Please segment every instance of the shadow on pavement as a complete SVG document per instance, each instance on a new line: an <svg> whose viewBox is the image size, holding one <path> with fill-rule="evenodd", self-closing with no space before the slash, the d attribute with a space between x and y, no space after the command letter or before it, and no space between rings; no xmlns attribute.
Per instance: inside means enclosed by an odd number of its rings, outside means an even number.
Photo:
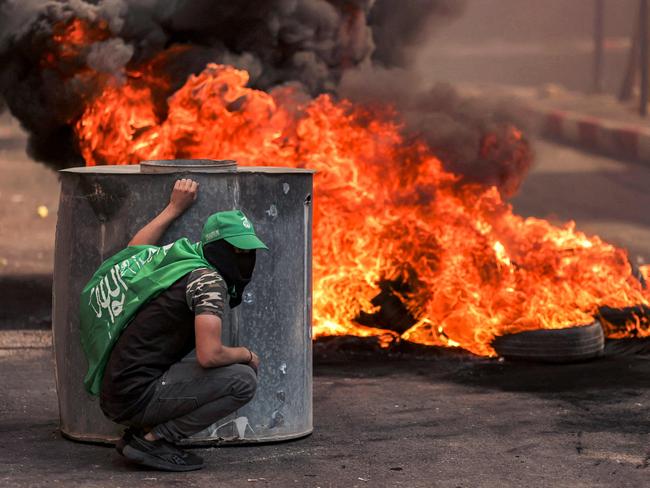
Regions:
<svg viewBox="0 0 650 488"><path fill-rule="evenodd" d="M2 303L0 310L0 330L15 329L49 329L51 325L52 285L52 274L28 274L26 275L0 275L0 295Z"/></svg>
<svg viewBox="0 0 650 488"><path fill-rule="evenodd" d="M558 415L558 410L569 408L574 414L559 416L556 427L561 430L632 432L649 431L647 409L641 404L650 389L650 356L638 356L604 358L573 364L551 364L501 361L494 359L474 358L469 356L461 360L456 358L428 360L394 359L379 362L373 359L342 361L320 365L315 368L315 376L355 378L355 385L380 378L392 379L396 384L411 381L448 384L470 389L475 394L489 393L511 394L515 403L520 399L529 398L521 403L521 408L530 408L530 397L538 398L548 407L544 410L539 410L534 414L553 417Z"/></svg>

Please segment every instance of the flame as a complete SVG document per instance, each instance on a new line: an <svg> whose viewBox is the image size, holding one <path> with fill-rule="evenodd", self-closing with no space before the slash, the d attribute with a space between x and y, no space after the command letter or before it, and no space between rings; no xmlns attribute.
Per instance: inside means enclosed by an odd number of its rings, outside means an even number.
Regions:
<svg viewBox="0 0 650 488"><path fill-rule="evenodd" d="M104 21L100 21L96 24L92 24L80 19L74 19L67 23L59 23L54 25L53 29L51 49L47 51L41 62L41 66L60 71L69 64L75 64L81 53L87 49L92 43L104 41L110 38L110 33L108 29L108 24ZM82 71L88 68L76 65L77 70Z"/></svg>
<svg viewBox="0 0 650 488"><path fill-rule="evenodd" d="M290 86L265 93L248 87L246 71L212 63L174 92L159 70L169 52L146 64L128 69L123 80L107 80L100 95L89 101L75 127L80 151L88 165L137 163L144 159L189 158L236 159L241 165L273 165L310 168L318 171L315 180L314 235L314 335L378 336L383 345L402 339L425 344L461 347L480 355L495 355L490 343L495 336L539 328L557 329L590 322L600 306L621 307L648 303L649 297L633 274L625 251L577 230L572 221L559 228L544 220L517 216L495 187L459 183L459 176L449 173L422 140L404 137L399 116L390 106L362 106L326 95L304 102ZM413 320L410 327L401 334L361 324L359 316L379 313L375 300L385 282L403 284L392 292ZM507 126L504 135L488 134L480 151L490 151L506 141L520 157L527 145L518 129ZM637 336L650 335L649 329L629 324Z"/></svg>

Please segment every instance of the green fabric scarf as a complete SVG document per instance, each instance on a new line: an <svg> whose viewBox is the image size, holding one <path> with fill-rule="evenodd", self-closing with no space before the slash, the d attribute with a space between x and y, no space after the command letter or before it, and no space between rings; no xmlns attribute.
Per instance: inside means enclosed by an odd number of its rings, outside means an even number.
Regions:
<svg viewBox="0 0 650 488"><path fill-rule="evenodd" d="M206 267L214 269L204 258L201 243L192 243L185 237L171 244L163 247L144 245L128 247L104 261L82 291L80 305L80 326L81 342L88 361L88 371L84 380L85 389L91 394L99 395L103 374L111 352L123 329L128 325L142 305L146 303L168 288L181 277L197 268Z"/></svg>

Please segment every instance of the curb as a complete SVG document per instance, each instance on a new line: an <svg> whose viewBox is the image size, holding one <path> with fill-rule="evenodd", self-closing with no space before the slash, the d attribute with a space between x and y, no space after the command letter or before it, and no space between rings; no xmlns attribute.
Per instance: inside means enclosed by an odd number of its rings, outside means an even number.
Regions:
<svg viewBox="0 0 650 488"><path fill-rule="evenodd" d="M535 130L543 137L579 146L585 149L615 157L638 161L645 163L650 163L650 128L641 127L619 123L570 111L550 109L528 104L522 108L522 115L525 120L531 121Z"/></svg>
<svg viewBox="0 0 650 488"><path fill-rule="evenodd" d="M52 345L52 332L49 330L24 330L16 329L14 330L8 330L0 331L0 351L18 349L37 349L50 348Z"/></svg>

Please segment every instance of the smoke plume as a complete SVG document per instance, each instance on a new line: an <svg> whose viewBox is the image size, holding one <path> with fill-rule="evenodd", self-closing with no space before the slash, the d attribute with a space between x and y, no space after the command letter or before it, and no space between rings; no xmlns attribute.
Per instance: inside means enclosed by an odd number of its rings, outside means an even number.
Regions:
<svg viewBox="0 0 650 488"><path fill-rule="evenodd" d="M339 95L363 103L371 104L378 100L390 100L398 107L405 123L405 133L424 138L433 151L442 161L446 169L462 176L461 182L480 183L491 186L497 186L505 197L514 195L525 177L531 163L530 148L526 142L512 140L511 128L513 124L522 125L516 106L500 101L491 101L459 95L449 83L437 83L432 86L419 80L414 72L401 68L387 68L365 65L344 73L338 88Z"/></svg>
<svg viewBox="0 0 650 488"><path fill-rule="evenodd" d="M205 0L102 0L91 2L79 0L0 0L0 97L29 133L28 152L33 158L58 168L83 164L73 133L74 124L82 115L85 102L100 93L107 82L119 82L127 69L151 60L163 52L176 49L174 56L167 57L160 67L170 82L166 96L184 84L188 76L199 72L210 62L233 65L250 73L252 87L268 91L290 82L310 97L326 92L362 103L391 102L404 114L407 132L424 137L449 169L464 175L466 180L498 185L506 196L514 192L527 168L526 157L513 158L493 144L486 149L486 134L496 134L510 119L506 113L460 98L449 85L429 87L413 78L407 67L418 44L426 42L432 31L461 14L464 0L267 0L240 0L236 2ZM77 19L93 26L92 43L60 49L55 40Z"/></svg>

